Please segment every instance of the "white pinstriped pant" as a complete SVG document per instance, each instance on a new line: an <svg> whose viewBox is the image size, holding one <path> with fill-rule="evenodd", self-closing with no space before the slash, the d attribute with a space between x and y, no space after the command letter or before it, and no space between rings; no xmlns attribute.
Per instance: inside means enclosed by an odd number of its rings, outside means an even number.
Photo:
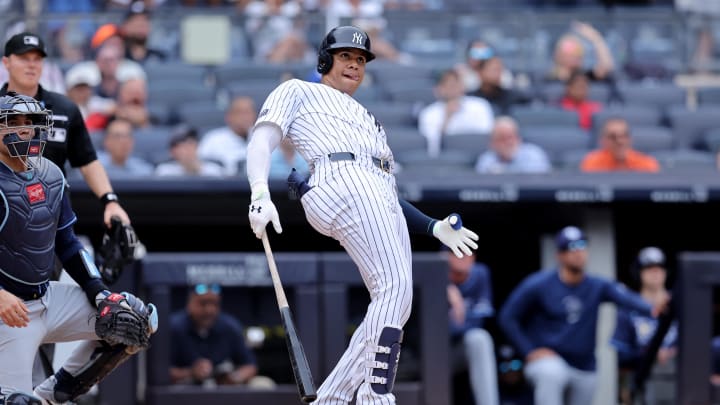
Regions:
<svg viewBox="0 0 720 405"><path fill-rule="evenodd" d="M374 348L384 326L404 327L410 315L412 298L411 248L406 222L399 204L394 176L375 167L369 159L360 158L356 161L316 162L314 176L309 180L313 188L301 198L308 222L320 233L338 240L358 267L371 299L365 317L353 335L347 349L331 373L319 388L316 405L348 405L357 389L356 404L374 404L391 405L396 403L393 394L377 395L366 381L373 370L365 366L366 357L374 358Z"/></svg>

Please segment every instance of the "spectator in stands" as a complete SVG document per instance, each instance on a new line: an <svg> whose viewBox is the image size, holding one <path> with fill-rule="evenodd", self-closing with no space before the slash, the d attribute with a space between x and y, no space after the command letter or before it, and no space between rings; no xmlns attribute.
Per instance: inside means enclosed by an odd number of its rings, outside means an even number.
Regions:
<svg viewBox="0 0 720 405"><path fill-rule="evenodd" d="M631 308L642 314L656 316L665 308L666 302L653 306L618 283L586 274L588 240L578 227L570 226L562 229L555 237L558 265L554 270L538 272L529 276L518 285L506 301L500 313L499 323L506 336L525 358L525 376L534 387L534 403L546 405L583 405L592 403L597 380L595 359L596 331L599 305L603 302L613 302L619 306Z"/></svg>
<svg viewBox="0 0 720 405"><path fill-rule="evenodd" d="M133 127L130 121L120 118L116 118L108 123L103 142L103 150L98 151L98 159L106 169L108 176L112 178L134 176L144 176L151 175L154 169L152 164L138 157L133 155L134 141Z"/></svg>
<svg viewBox="0 0 720 405"><path fill-rule="evenodd" d="M690 29L691 34L694 38L694 49L692 50L691 69L701 72L716 71L720 66L717 65L716 44L716 38L713 31L714 24L720 17L720 4L712 1L698 0L674 0L675 6L678 11L685 14L687 18L686 22Z"/></svg>
<svg viewBox="0 0 720 405"><path fill-rule="evenodd" d="M600 148L590 152L583 159L580 167L582 171L589 172L614 171L632 171L657 172L661 169L658 161L653 157L632 149L631 131L626 120L622 118L613 118L606 120L601 130L600 141Z"/></svg>
<svg viewBox="0 0 720 405"><path fill-rule="evenodd" d="M300 14L302 10L298 2L294 0L253 0L245 7L246 23L246 30L253 42L254 56L255 60L262 62L282 63L310 61L315 57L307 41L304 28L297 25L301 23Z"/></svg>
<svg viewBox="0 0 720 405"><path fill-rule="evenodd" d="M472 93L478 90L480 86L481 79L478 73L482 64L494 57L499 57L491 46L485 41L481 39L474 39L468 43L465 53L465 60L455 66L456 70L460 73L465 89L467 93ZM503 69L499 81L500 85L506 88L511 86L513 81L513 75L508 69Z"/></svg>
<svg viewBox="0 0 720 405"><path fill-rule="evenodd" d="M548 157L544 150L538 146L523 142L520 136L517 121L508 116L496 117L490 140L490 149L480 155L475 167L477 172L494 174L505 173L543 173L551 171L552 167Z"/></svg>
<svg viewBox="0 0 720 405"><path fill-rule="evenodd" d="M309 168L307 163L296 150L288 138L285 138L276 149L272 152L271 156L269 178L272 179L286 179L293 168L294 168L304 176L309 175Z"/></svg>
<svg viewBox="0 0 720 405"><path fill-rule="evenodd" d="M484 319L495 315L492 300L492 288L489 269L484 264L477 262L474 254L459 258L445 251L448 262L449 280L447 291L449 306L449 322L452 353L452 368L454 373L467 368L475 405L499 405L497 374L493 337L483 328Z"/></svg>
<svg viewBox="0 0 720 405"><path fill-rule="evenodd" d="M465 95L464 88L459 73L453 69L448 69L441 73L434 90L437 101L423 108L419 114L419 132L427 138L429 156L437 156L441 151L443 137L452 135L473 133L486 134L491 131L494 119L492 108L486 100L477 97Z"/></svg>
<svg viewBox="0 0 720 405"><path fill-rule="evenodd" d="M146 80L141 78L132 78L121 83L116 102L115 117L122 118L128 120L136 128L145 128L155 124L157 120L151 116L147 106L148 91Z"/></svg>
<svg viewBox="0 0 720 405"><path fill-rule="evenodd" d="M100 83L100 77L97 70L81 65L76 65L69 69L65 76L65 82L67 90L67 97L77 105L84 119L86 119L92 112L92 106L98 97L93 95L93 88Z"/></svg>
<svg viewBox="0 0 720 405"><path fill-rule="evenodd" d="M590 80L604 80L610 78L614 68L614 62L613 57L603 36L591 24L576 21L571 24L571 32L564 35L557 41L554 53L554 64L547 78L551 80L567 81L573 72L579 69L583 70ZM583 40L588 41L595 53L595 63L589 70L584 71L585 51Z"/></svg>
<svg viewBox="0 0 720 405"><path fill-rule="evenodd" d="M196 130L184 124L181 124L174 128L169 143L169 150L172 160L158 165L155 170L155 174L159 176L222 176L224 173L224 167L219 163L200 159L197 152L198 146L198 136Z"/></svg>
<svg viewBox="0 0 720 405"><path fill-rule="evenodd" d="M621 398L626 404L630 404L630 391L632 387L633 372L640 366L642 362L652 360L646 358L648 347L657 330L658 320L633 310L619 309L617 313L616 327L611 342L617 352L620 371L620 388ZM656 247L648 247L641 249L631 269L635 281L639 283L639 291L642 298L653 305L661 304L669 299L670 294L666 286L668 272L663 251ZM677 354L678 324L674 321L667 332L655 359L655 364L661 367L674 360ZM650 389L646 393L648 403L654 403L652 393Z"/></svg>
<svg viewBox="0 0 720 405"><path fill-rule="evenodd" d="M588 99L589 87L589 81L584 72L580 70L572 72L565 85L565 92L560 101L560 105L564 110L575 111L578 115L580 127L588 132L591 128L593 115L603 108L602 103Z"/></svg>
<svg viewBox="0 0 720 405"><path fill-rule="evenodd" d="M161 51L148 46L148 39L152 29L150 10L143 1L134 1L130 5L125 16L125 18L119 30L121 37L125 40L126 58L134 61L143 64L149 61L164 61L166 57L165 53Z"/></svg>
<svg viewBox="0 0 720 405"><path fill-rule="evenodd" d="M243 327L238 320L221 310L221 286L214 284L197 284L189 292L185 309L173 313L170 320L171 338L171 366L169 370L172 382L176 384L192 384L209 386L220 385L246 385L269 388L275 385L266 377L259 378L255 355L246 344Z"/></svg>
<svg viewBox="0 0 720 405"><path fill-rule="evenodd" d="M478 78L479 86L475 91L469 92L470 95L486 99L492 106L495 113L505 115L509 114L512 106L520 104L528 104L531 100L529 97L510 87L506 87L503 83L503 77L505 70L502 59L489 47L486 48L470 48L470 51L474 56L476 62L472 66ZM485 49L483 52L478 49Z"/></svg>
<svg viewBox="0 0 720 405"><path fill-rule="evenodd" d="M246 150L249 133L257 117L257 112L253 98L240 96L233 99L225 114L225 126L211 130L204 135L200 141L198 151L198 155L203 159L221 162L227 175L235 175L244 173L244 166L246 158Z"/></svg>
<svg viewBox="0 0 720 405"><path fill-rule="evenodd" d="M95 57L93 61L80 62L93 67L98 70L101 78L100 84L94 89L99 96L109 99L113 99L117 97L121 83L127 80L137 78L146 79L146 74L142 66L136 62L125 57L125 46L121 37L117 35L111 35L98 44L94 51Z"/></svg>

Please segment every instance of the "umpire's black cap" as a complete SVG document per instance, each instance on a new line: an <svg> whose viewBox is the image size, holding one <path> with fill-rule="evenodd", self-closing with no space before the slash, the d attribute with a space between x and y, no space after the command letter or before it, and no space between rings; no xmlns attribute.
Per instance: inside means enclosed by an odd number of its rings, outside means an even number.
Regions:
<svg viewBox="0 0 720 405"><path fill-rule="evenodd" d="M13 54L17 55L21 55L31 51L38 51L44 58L47 54L43 40L37 35L29 32L23 32L13 36L5 43L4 56L8 57Z"/></svg>

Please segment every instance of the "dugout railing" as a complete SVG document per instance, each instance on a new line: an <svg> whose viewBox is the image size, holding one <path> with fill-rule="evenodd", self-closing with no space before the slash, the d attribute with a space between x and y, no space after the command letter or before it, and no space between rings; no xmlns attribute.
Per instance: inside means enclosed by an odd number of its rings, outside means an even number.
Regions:
<svg viewBox="0 0 720 405"><path fill-rule="evenodd" d="M145 357L138 382L142 399L146 405L210 403L214 404L263 403L278 405L300 403L288 359L286 371L290 379L270 390L231 386L206 387L171 384L169 375L171 340L169 325L170 314L179 308L178 293L197 283L218 283L224 287L224 303L232 302L233 297L225 297L234 287L265 291L268 299L262 301L262 312L279 318L265 255L261 253L151 253L142 262L141 283L145 298L157 306L160 317L160 326ZM277 253L275 258L294 318L317 386L323 381L341 355L347 342L344 335L351 321L349 308L354 301L366 306L369 301L350 297L350 289L364 288L355 266L345 254ZM450 404L448 364L446 282L445 264L437 254L419 254L414 257L415 304L418 308L411 317L411 323L419 325L420 336L417 343L423 356L417 356L417 381L398 381L395 391L399 402L410 405ZM277 357L288 358L285 348L278 348ZM137 390L125 380L121 385L132 392ZM225 311L236 312L224 305Z"/></svg>

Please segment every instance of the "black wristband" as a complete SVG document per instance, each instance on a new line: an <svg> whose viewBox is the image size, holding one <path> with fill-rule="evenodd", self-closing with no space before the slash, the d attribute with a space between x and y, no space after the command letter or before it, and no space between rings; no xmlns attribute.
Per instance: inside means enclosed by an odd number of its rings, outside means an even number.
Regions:
<svg viewBox="0 0 720 405"><path fill-rule="evenodd" d="M105 206L111 202L118 202L119 204L119 198L117 194L113 192L109 192L104 194L100 197L100 199L101 203Z"/></svg>

